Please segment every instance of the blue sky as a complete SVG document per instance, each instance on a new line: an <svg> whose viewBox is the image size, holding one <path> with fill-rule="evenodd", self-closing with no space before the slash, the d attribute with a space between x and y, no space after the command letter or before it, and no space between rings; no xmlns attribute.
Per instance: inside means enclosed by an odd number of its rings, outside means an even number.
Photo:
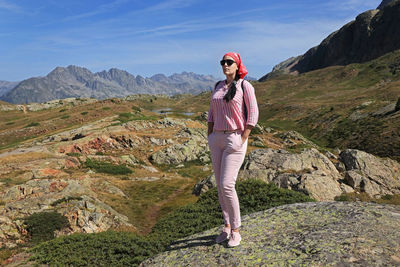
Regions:
<svg viewBox="0 0 400 267"><path fill-rule="evenodd" d="M17 81L36 76L44 76L57 66L75 65L85 67L94 72L116 68L125 70L134 75L149 77L157 73L163 73L167 75L189 71L201 74L211 74L217 77L223 77L218 62L224 53L230 51L239 51L251 77L259 78L269 72L274 65L292 56L302 54L312 47L318 44L329 34L352 20L360 13L370 9L374 9L380 4L381 0L260 0L232 1L170 0L157 1L153 0L67 0L0 0L0 80Z"/></svg>

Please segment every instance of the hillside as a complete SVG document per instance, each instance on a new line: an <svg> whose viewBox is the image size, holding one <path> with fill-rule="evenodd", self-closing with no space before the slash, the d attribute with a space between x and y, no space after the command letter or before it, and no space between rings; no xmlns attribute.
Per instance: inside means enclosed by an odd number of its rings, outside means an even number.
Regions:
<svg viewBox="0 0 400 267"><path fill-rule="evenodd" d="M200 75L193 73L184 72L180 74L174 74L168 77L161 74L149 78L145 78L139 75L135 76L125 71L113 68L108 71L93 73L87 69L71 65L67 67L57 67L46 76L44 77L31 78L23 81L10 91L0 97L0 99L10 103L27 103L36 102L40 103L56 99L62 99L71 97L104 99L115 97L122 97L133 94L161 94L172 95L186 93L197 94L203 91L211 90L215 83L215 78L208 75Z"/></svg>
<svg viewBox="0 0 400 267"><path fill-rule="evenodd" d="M263 82L253 82L255 89L260 111L259 124L288 130L290 129L298 131L322 145L333 148L357 148L381 156L400 159L400 112L395 110L395 105L400 95L400 49L374 60L360 64L352 64L345 66L335 66L309 72L297 76L287 75L282 75ZM196 97L195 103L208 104L209 95L201 94ZM182 105L183 109L190 105Z"/></svg>
<svg viewBox="0 0 400 267"><path fill-rule="evenodd" d="M357 16L355 20L348 23L338 30L332 33L327 37L317 46L310 49L304 54L300 56L291 58L281 63L274 67L273 71L261 78L260 81L264 81L270 78L281 74L290 73L294 74L298 73L302 73L327 67L339 65L347 65L353 63L362 63L376 58L400 48L400 0L393 0L391 1L383 1L378 10L369 10Z"/></svg>

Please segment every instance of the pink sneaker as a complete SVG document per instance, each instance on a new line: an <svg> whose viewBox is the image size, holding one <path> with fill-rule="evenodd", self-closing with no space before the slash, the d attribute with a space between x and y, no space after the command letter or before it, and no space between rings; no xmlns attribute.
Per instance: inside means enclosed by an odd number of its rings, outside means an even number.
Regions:
<svg viewBox="0 0 400 267"><path fill-rule="evenodd" d="M231 229L227 227L224 227L222 231L218 237L216 239L216 243L221 243L230 238L230 235Z"/></svg>
<svg viewBox="0 0 400 267"><path fill-rule="evenodd" d="M235 247L239 245L241 240L241 236L239 232L232 231L230 237L228 244L228 247Z"/></svg>

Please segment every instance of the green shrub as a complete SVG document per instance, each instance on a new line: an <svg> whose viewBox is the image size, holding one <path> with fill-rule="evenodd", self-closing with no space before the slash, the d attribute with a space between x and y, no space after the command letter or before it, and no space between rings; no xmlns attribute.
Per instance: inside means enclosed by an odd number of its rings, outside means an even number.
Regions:
<svg viewBox="0 0 400 267"><path fill-rule="evenodd" d="M141 112L141 111L140 107L135 106L134 104L132 107L132 108L134 111Z"/></svg>
<svg viewBox="0 0 400 267"><path fill-rule="evenodd" d="M29 259L43 264L47 264L51 266L136 266L146 259L158 253L162 248L156 241L130 232L119 232L107 231L107 232L88 234L73 234L68 236L64 236L41 244L35 247L31 251L35 254Z"/></svg>
<svg viewBox="0 0 400 267"><path fill-rule="evenodd" d="M257 127L253 127L250 133L250 135L261 134L262 134L262 129L261 129Z"/></svg>
<svg viewBox="0 0 400 267"><path fill-rule="evenodd" d="M117 165L107 162L98 161L93 159L88 158L85 163L87 167L93 169L97 172L105 173L110 174L128 174L132 173L132 170L127 167L128 166L122 165Z"/></svg>
<svg viewBox="0 0 400 267"><path fill-rule="evenodd" d="M62 119L67 119L71 116L67 115L65 115L60 118Z"/></svg>
<svg viewBox="0 0 400 267"><path fill-rule="evenodd" d="M82 112L81 111L81 115L87 115L89 113L86 111Z"/></svg>
<svg viewBox="0 0 400 267"><path fill-rule="evenodd" d="M11 125L15 123L16 122L7 122L6 125Z"/></svg>
<svg viewBox="0 0 400 267"><path fill-rule="evenodd" d="M122 123L125 123L129 121L136 120L156 120L157 118L158 117L150 116L146 116L140 113L135 114L129 113L120 113L117 119Z"/></svg>
<svg viewBox="0 0 400 267"><path fill-rule="evenodd" d="M389 195L388 194L384 195L380 198L383 200L391 200L395 197L393 195Z"/></svg>
<svg viewBox="0 0 400 267"><path fill-rule="evenodd" d="M38 126L41 124L37 122L33 122L29 124L24 127L25 128Z"/></svg>
<svg viewBox="0 0 400 267"><path fill-rule="evenodd" d="M74 157L78 157L82 155L81 153L73 152L68 152L70 153L66 153L66 155Z"/></svg>
<svg viewBox="0 0 400 267"><path fill-rule="evenodd" d="M64 197L53 202L54 203L49 204L54 207L55 206L64 202L68 202L72 200L82 200L82 197L73 197L67 196L69 197Z"/></svg>
<svg viewBox="0 0 400 267"><path fill-rule="evenodd" d="M400 110L400 96L397 101L395 106L395 110L396 112Z"/></svg>
<svg viewBox="0 0 400 267"><path fill-rule="evenodd" d="M68 227L69 225L68 219L64 216L56 212L38 212L40 213L35 213L25 218L24 219L24 223L33 243L36 243L53 239L55 230L59 230L63 228Z"/></svg>
<svg viewBox="0 0 400 267"><path fill-rule="evenodd" d="M334 197L334 200L337 201L345 202L346 201L350 201L350 197L348 195L344 194L342 194L342 195Z"/></svg>
<svg viewBox="0 0 400 267"><path fill-rule="evenodd" d="M215 227L223 223L222 212L219 205L217 189L214 188L201 195L196 203L184 207L159 220L153 228L151 235L159 236L160 241L164 244L168 244L175 239L183 237ZM301 193L285 189L278 188L276 185L267 183L263 181L254 179L250 179L243 181L236 182L236 188L240 204L241 214L243 215L281 205L293 203L314 201L311 198Z"/></svg>
<svg viewBox="0 0 400 267"><path fill-rule="evenodd" d="M108 107L104 107L101 109L106 110L110 110L112 108Z"/></svg>
<svg viewBox="0 0 400 267"><path fill-rule="evenodd" d="M67 109L62 109L58 112L63 112L67 111Z"/></svg>

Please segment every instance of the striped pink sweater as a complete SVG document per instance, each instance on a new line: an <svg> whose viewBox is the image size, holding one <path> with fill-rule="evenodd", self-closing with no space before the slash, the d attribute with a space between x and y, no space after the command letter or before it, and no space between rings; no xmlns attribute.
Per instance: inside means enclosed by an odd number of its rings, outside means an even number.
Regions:
<svg viewBox="0 0 400 267"><path fill-rule="evenodd" d="M244 81L244 98L247 109L247 122L244 115L243 91L241 86L242 80L241 78L237 83L236 88L237 88L235 96L232 100L227 103L223 98L228 90L225 82L219 82L212 94L210 103L210 107L208 115L208 122L214 122L214 130L235 130L237 129L244 130L245 125L255 126L258 120L259 113L253 85L248 82Z"/></svg>

